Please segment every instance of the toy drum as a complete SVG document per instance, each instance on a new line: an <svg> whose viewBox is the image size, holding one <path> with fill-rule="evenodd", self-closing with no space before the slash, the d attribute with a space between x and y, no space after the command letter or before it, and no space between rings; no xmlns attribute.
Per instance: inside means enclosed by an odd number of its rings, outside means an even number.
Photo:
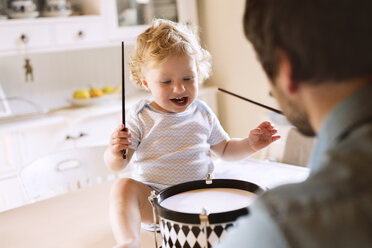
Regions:
<svg viewBox="0 0 372 248"><path fill-rule="evenodd" d="M161 235L162 239L162 248L187 247L197 247L204 248L211 247L216 244L224 235L229 227L234 225L234 223L238 217L248 214L248 207L257 193L264 190L257 185L246 181L227 179L208 179L183 183L167 188L156 195L153 191L149 199L153 206L154 216L154 222L158 214ZM156 234L155 236L155 242L157 246Z"/></svg>

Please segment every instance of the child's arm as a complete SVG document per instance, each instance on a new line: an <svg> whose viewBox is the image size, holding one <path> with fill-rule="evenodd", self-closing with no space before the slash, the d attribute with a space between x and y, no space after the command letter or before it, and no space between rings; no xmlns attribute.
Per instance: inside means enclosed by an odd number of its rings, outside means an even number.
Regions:
<svg viewBox="0 0 372 248"><path fill-rule="evenodd" d="M106 149L104 153L104 159L106 166L110 169L114 171L118 171L124 169L129 162L134 152L133 150L127 148L133 143L129 139L131 136L130 132L126 131L121 131L124 129L124 125L122 124L117 128L116 128L112 135L111 134L109 145ZM128 149L127 158L123 160L122 150Z"/></svg>
<svg viewBox="0 0 372 248"><path fill-rule="evenodd" d="M245 158L267 146L281 137L279 136L274 136L278 131L272 126L270 122L266 121L261 123L258 127L250 131L249 136L243 139L235 139L225 140L216 145L211 146L211 150L217 154L221 159L226 160L239 160Z"/></svg>

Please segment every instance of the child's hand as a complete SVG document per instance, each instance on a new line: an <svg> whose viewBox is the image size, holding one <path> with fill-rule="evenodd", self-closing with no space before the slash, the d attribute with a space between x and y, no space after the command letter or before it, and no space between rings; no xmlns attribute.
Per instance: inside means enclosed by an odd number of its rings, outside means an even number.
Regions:
<svg viewBox="0 0 372 248"><path fill-rule="evenodd" d="M248 138L251 148L255 151L261 150L263 148L267 146L273 142L279 139L280 137L279 135L275 136L274 136L277 132L277 130L272 126L270 122L266 121L261 123L258 127L250 131Z"/></svg>
<svg viewBox="0 0 372 248"><path fill-rule="evenodd" d="M109 145L109 150L110 148L112 154L116 157L121 157L122 159L122 150L128 149L128 147L133 143L128 139L131 138L131 134L127 131L121 131L123 130L125 126L122 124L121 125L117 127L113 133L110 138Z"/></svg>

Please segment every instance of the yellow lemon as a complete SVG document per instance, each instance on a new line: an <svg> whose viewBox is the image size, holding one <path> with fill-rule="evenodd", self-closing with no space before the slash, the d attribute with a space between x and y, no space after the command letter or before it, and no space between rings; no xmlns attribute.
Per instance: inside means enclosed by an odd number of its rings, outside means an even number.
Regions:
<svg viewBox="0 0 372 248"><path fill-rule="evenodd" d="M90 93L90 97L99 97L103 95L103 94L102 90L101 90L97 88L91 88L89 92Z"/></svg>
<svg viewBox="0 0 372 248"><path fill-rule="evenodd" d="M102 92L105 94L109 94L114 93L114 88L111 86L104 86L106 87L102 88Z"/></svg>
<svg viewBox="0 0 372 248"><path fill-rule="evenodd" d="M122 89L122 85L120 84L116 86L113 90L114 93L120 93Z"/></svg>
<svg viewBox="0 0 372 248"><path fill-rule="evenodd" d="M76 99L83 99L90 98L90 93L86 90L78 90L73 93L73 98Z"/></svg>

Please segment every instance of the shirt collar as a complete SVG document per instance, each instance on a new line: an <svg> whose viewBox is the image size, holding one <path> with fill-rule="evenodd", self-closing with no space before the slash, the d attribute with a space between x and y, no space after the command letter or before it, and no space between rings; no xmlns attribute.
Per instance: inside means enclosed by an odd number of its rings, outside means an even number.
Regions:
<svg viewBox="0 0 372 248"><path fill-rule="evenodd" d="M371 109L372 103L372 84L364 87L337 105L325 118L318 133L318 138L311 157L310 164L311 173L313 173L321 168L323 163L323 159L325 159L327 150L339 142L345 137L356 127L360 124L372 120L372 113Z"/></svg>
<svg viewBox="0 0 372 248"><path fill-rule="evenodd" d="M184 116L189 115L189 114L194 112L196 108L196 104L195 102L196 100L191 103L186 109L185 111L178 113L170 113L164 112L155 108L151 106L151 103L154 101L152 100L148 100L145 104L146 107L150 109L154 112L158 113L165 116L173 116L175 117L180 116Z"/></svg>

